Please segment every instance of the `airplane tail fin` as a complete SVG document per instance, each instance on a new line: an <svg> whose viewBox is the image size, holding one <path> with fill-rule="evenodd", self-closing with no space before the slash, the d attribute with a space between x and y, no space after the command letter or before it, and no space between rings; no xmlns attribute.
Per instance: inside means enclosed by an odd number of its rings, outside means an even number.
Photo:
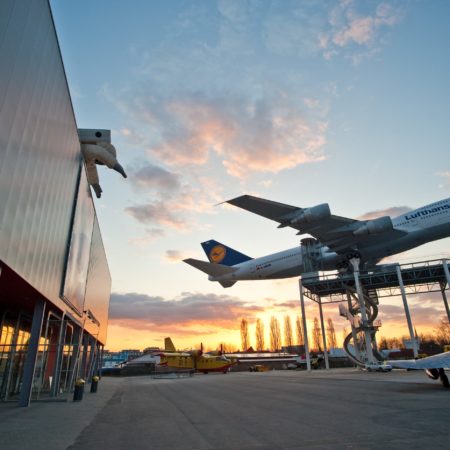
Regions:
<svg viewBox="0 0 450 450"><path fill-rule="evenodd" d="M166 337L164 341L165 346L165 350L169 352L176 352L176 350L172 341L170 337Z"/></svg>
<svg viewBox="0 0 450 450"><path fill-rule="evenodd" d="M254 259L240 252L229 247L214 240L209 240L201 244L210 262L214 264L218 264L226 266L232 266L252 259Z"/></svg>

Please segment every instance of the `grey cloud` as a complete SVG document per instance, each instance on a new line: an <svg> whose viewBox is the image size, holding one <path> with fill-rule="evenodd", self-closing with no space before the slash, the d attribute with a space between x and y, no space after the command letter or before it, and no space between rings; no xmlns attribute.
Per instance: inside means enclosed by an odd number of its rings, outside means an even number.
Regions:
<svg viewBox="0 0 450 450"><path fill-rule="evenodd" d="M450 171L446 171L444 172L440 172L435 175L437 175L444 178L445 182L438 187L442 188L446 188L450 187Z"/></svg>
<svg viewBox="0 0 450 450"><path fill-rule="evenodd" d="M148 163L131 171L130 180L132 184L138 187L150 189L158 189L173 192L181 188L180 176L161 167Z"/></svg>
<svg viewBox="0 0 450 450"><path fill-rule="evenodd" d="M181 261L184 257L183 253L177 250L166 250L166 258L171 261L176 262Z"/></svg>
<svg viewBox="0 0 450 450"><path fill-rule="evenodd" d="M165 234L165 230L158 228L149 228L151 229L146 229L145 232L144 236L132 238L129 242L133 245L141 246L150 244L156 240L164 236Z"/></svg>
<svg viewBox="0 0 450 450"><path fill-rule="evenodd" d="M432 326L438 323L444 313L444 307L437 304L435 306L430 304L419 304L417 303L409 306L413 324L416 327L424 326L427 327ZM379 317L383 322L383 320L396 323L406 326L406 318L403 306L391 305L380 305L379 310L380 312Z"/></svg>
<svg viewBox="0 0 450 450"><path fill-rule="evenodd" d="M162 229L156 228L152 228L146 230L147 235L153 238L159 238L164 236L165 235L165 231Z"/></svg>
<svg viewBox="0 0 450 450"><path fill-rule="evenodd" d="M263 310L263 308L249 304L236 297L225 295L190 293L183 293L178 299L166 299L162 297L135 293L128 293L124 294L112 293L110 304L110 322L126 326L133 324L134 327L151 328L162 328L170 326L180 327L192 324L201 324L219 327L239 327L239 319L243 316L250 317Z"/></svg>
<svg viewBox="0 0 450 450"><path fill-rule="evenodd" d="M185 221L176 215L173 210L171 210L165 202L161 201L154 201L156 202L132 206L125 208L125 212L129 214L139 222L145 224L156 224L168 226L172 228L179 229L183 228L185 225Z"/></svg>

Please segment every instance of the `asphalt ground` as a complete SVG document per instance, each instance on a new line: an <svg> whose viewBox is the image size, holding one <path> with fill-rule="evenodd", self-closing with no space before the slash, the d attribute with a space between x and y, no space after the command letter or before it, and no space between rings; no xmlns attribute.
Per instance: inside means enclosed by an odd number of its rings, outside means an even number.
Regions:
<svg viewBox="0 0 450 450"><path fill-rule="evenodd" d="M286 449L303 448L328 449L450 449L450 389L444 389L439 382L431 381L421 372L368 373L353 369L336 369L329 371L275 371L260 373L199 374L191 378L168 380L154 380L149 377L102 378L97 395L86 392L81 402L34 403L28 408L20 408L12 404L0 404L0 449L127 449Z"/></svg>

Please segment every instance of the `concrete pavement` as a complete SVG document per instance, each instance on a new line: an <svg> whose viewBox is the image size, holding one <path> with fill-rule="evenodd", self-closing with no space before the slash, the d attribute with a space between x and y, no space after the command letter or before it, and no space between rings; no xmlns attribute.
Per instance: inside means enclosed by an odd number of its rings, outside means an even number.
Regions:
<svg viewBox="0 0 450 450"><path fill-rule="evenodd" d="M420 372L366 373L351 369L336 369L331 371L298 372L294 371L275 371L263 373L241 373L198 375L191 378L175 380L153 380L148 377L135 377L122 379L102 378L98 394L86 394L82 403L34 404L27 410L14 407L0 408L0 437L8 449L135 449L280 449L305 448L330 449L449 448L448 428L450 390L428 379Z"/></svg>

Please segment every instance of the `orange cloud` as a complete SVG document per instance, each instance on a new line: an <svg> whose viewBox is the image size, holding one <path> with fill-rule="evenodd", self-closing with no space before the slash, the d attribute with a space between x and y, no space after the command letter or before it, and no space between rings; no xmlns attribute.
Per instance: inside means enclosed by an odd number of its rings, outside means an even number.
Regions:
<svg viewBox="0 0 450 450"><path fill-rule="evenodd" d="M360 220L369 220L380 217L385 216L389 216L393 218L406 213L412 210L412 208L405 206L395 206L384 209L371 211L365 213L357 218Z"/></svg>
<svg viewBox="0 0 450 450"><path fill-rule="evenodd" d="M331 29L321 33L319 37L320 46L326 59L329 59L338 54L341 49L355 44L360 47L371 48L367 53L356 53L348 55L357 63L363 56L370 56L378 51L376 48L380 42L379 36L383 28L388 27L392 27L400 21L403 15L401 8L395 8L386 2L382 2L378 4L372 14L361 14L358 10L359 4L356 2L347 1L341 2L332 9L329 14L329 22Z"/></svg>
<svg viewBox="0 0 450 450"><path fill-rule="evenodd" d="M194 327L200 325L214 328L239 327L239 319L244 316L250 317L264 310L264 308L247 303L235 297L224 295L192 293L183 293L180 298L167 300L161 297L154 297L143 294L132 293L122 294L112 293L111 298L109 319L112 324L151 330L165 330L179 328Z"/></svg>
<svg viewBox="0 0 450 450"><path fill-rule="evenodd" d="M203 165L208 162L212 153L218 155L229 174L235 177L242 178L252 172L270 172L274 173L306 163L324 159L323 148L326 142L325 135L327 124L323 122L307 119L301 110L282 93L278 93L270 99L251 100L244 98L210 98L204 95L196 94L187 95L177 100L161 101L157 104L150 103L141 107L148 109L157 109L158 113L152 113L153 124L159 131L159 142L151 146L151 154L168 165L180 167L186 165Z"/></svg>
<svg viewBox="0 0 450 450"><path fill-rule="evenodd" d="M187 231L196 224L192 217L193 213L206 212L211 214L215 210L211 207L220 200L219 192L223 189L209 178L200 176L195 179L196 186L183 180L182 176L150 163L146 163L130 170L130 175L131 184L140 192L151 194L151 201L143 199L141 203L126 207L124 211L142 224L150 225L165 226L181 231ZM161 236L157 236L151 231L143 238L138 238L138 241L148 241Z"/></svg>

